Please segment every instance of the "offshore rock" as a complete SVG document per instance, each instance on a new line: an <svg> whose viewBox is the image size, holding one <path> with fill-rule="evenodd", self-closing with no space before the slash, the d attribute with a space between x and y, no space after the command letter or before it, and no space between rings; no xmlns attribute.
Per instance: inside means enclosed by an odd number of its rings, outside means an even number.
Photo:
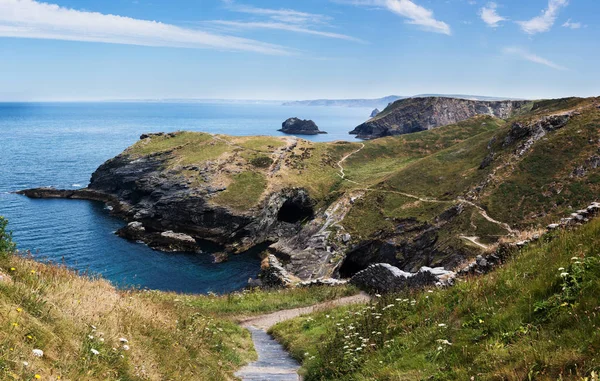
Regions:
<svg viewBox="0 0 600 381"><path fill-rule="evenodd" d="M328 133L320 130L313 120L303 120L294 117L288 119L282 123L282 128L277 131L279 131L290 134L311 135L324 134Z"/></svg>

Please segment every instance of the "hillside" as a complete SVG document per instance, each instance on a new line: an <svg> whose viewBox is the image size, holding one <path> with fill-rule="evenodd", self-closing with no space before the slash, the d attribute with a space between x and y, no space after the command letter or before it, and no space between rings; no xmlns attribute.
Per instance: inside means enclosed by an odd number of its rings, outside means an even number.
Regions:
<svg viewBox="0 0 600 381"><path fill-rule="evenodd" d="M204 238L220 244L230 253L240 253L253 246L262 245L273 255L263 265L263 282L287 284L305 280L332 277L348 278L372 263L385 262L411 273L423 266L455 268L485 251L492 250L500 240L519 240L596 200L599 186L600 112L597 99L569 99L531 102L523 113L505 120L484 115L435 129L359 143L313 143L296 138L262 137L235 137L186 132L144 135L138 143L100 167L93 175L89 188L79 191L35 190L23 192L31 197L89 198L109 202L115 213L131 223L118 234L168 250L197 250Z"/></svg>
<svg viewBox="0 0 600 381"><path fill-rule="evenodd" d="M488 101L440 97L401 99L389 105L380 113L371 119L352 130L349 134L354 134L363 139L369 139L387 136L406 134L430 129L463 121L477 115L487 115L502 119L508 118L528 111L533 103L526 101Z"/></svg>
<svg viewBox="0 0 600 381"><path fill-rule="evenodd" d="M144 380L231 380L235 371L256 357L249 332L238 325L238 321L262 313L310 305L351 294L353 290L345 288L317 288L280 291L248 291L222 296L211 295L199 296L140 290L118 290L105 280L75 273L59 265L43 264L13 253L14 248L6 231L6 221L0 216L0 330L0 380L7 380Z"/></svg>
<svg viewBox="0 0 600 381"><path fill-rule="evenodd" d="M576 230L556 232L528 248L512 251L512 258L501 268L485 276L467 278L450 288L408 292L382 296L369 306L349 307L312 314L276 325L271 331L304 366L305 380L515 380L559 380L588 381L597 380L600 373L600 301L600 220L596 220Z"/></svg>

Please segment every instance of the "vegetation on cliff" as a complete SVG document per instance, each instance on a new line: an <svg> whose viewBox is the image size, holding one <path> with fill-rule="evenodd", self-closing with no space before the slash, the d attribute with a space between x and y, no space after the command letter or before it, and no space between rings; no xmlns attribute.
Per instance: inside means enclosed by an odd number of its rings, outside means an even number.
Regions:
<svg viewBox="0 0 600 381"><path fill-rule="evenodd" d="M600 218L576 230L556 232L522 250L517 250L505 265L488 275L463 279L451 288L409 292L379 297L372 305L347 307L302 317L276 325L271 331L304 365L307 380L576 380L595 380L600 372L600 300Z"/></svg>
<svg viewBox="0 0 600 381"><path fill-rule="evenodd" d="M526 103L516 112L511 107L498 109L507 120L487 115L479 115L458 123L412 134L388 137L360 143L341 142L315 143L293 137L237 137L186 132L144 135L141 140L120 155L104 164L93 174L89 189L122 201L125 205L119 211L127 220L139 222L149 234L161 234L165 229L188 235L190 239L210 239L237 252L265 242L277 242L271 249L289 273L303 279L340 275L347 278L372 263L386 262L406 271L416 271L422 266L454 268L495 245L499 240L538 229L592 202L600 189L600 112L598 99L567 98ZM424 100L411 99L411 105Z"/></svg>
<svg viewBox="0 0 600 381"><path fill-rule="evenodd" d="M0 217L0 380L223 380L232 379L235 371L255 357L249 332L237 325L238 319L261 313L310 305L354 293L351 288L319 288L272 291L250 291L221 296L213 295L197 296L142 290L117 290L108 282L100 278L77 274L62 266L39 263L29 258L13 254L14 247L6 230L6 221Z"/></svg>

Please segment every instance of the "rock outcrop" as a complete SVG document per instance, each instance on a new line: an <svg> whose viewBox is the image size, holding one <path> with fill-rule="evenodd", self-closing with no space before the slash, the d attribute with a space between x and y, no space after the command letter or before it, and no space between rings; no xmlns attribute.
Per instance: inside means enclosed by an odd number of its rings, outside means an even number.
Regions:
<svg viewBox="0 0 600 381"><path fill-rule="evenodd" d="M377 109L375 109L371 112L370 117L373 118L377 116L380 112L380 110L376 108Z"/></svg>
<svg viewBox="0 0 600 381"><path fill-rule="evenodd" d="M453 284L456 274L443 268L436 268L422 267L418 272L414 273L405 272L391 265L383 263L378 263L372 265L356 274L350 279L350 283L365 291L375 293L386 293L399 291L408 288L419 288L433 285L442 286L448 286Z"/></svg>
<svg viewBox="0 0 600 381"><path fill-rule="evenodd" d="M282 123L282 128L277 131L289 134L310 135L324 134L328 133L320 130L313 120L303 120L294 117L288 119Z"/></svg>
<svg viewBox="0 0 600 381"><path fill-rule="evenodd" d="M479 101L462 99L435 97L428 98L413 98L396 101L376 116L349 132L362 139L371 139L381 137L411 133L435 128L463 121L477 115L487 115L505 119L514 115L527 108L532 103L527 101Z"/></svg>

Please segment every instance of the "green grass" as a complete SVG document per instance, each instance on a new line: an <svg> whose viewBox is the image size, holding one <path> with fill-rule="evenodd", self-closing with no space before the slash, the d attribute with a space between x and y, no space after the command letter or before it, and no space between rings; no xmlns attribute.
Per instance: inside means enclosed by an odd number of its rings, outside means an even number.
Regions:
<svg viewBox="0 0 600 381"><path fill-rule="evenodd" d="M174 148L186 145L201 145L213 139L210 134L203 133L181 132L177 132L173 138L167 135L159 136L154 136L148 139L141 140L128 149L127 153L137 157L157 153L174 149Z"/></svg>
<svg viewBox="0 0 600 381"><path fill-rule="evenodd" d="M347 307L295 319L275 326L272 331L303 363L307 380L581 380L600 370L600 300L600 219L577 230L557 233L549 239L518 252L502 267L490 274L461 281L455 287L384 296L368 307ZM364 343L365 347L355 350Z"/></svg>
<svg viewBox="0 0 600 381"><path fill-rule="evenodd" d="M0 380L33 380L36 374L43 380L131 381L136 380L231 380L235 371L256 357L249 332L238 325L238 320L251 315L283 309L310 305L355 293L354 289L346 287L333 288L321 287L294 290L241 292L223 296L209 295L184 295L157 291L119 290L103 279L81 276L61 266L41 263L13 253L14 247L6 230L6 221L0 216L0 349ZM32 353L33 349L41 349L44 353L43 357L35 357ZM129 350L119 341L126 337Z"/></svg>
<svg viewBox="0 0 600 381"><path fill-rule="evenodd" d="M248 209L258 204L265 189L266 189L267 183L265 176L261 172L247 171L240 174L233 176L233 182L228 186L226 191L222 192L213 199L213 200L219 204L229 206L235 209Z"/></svg>

